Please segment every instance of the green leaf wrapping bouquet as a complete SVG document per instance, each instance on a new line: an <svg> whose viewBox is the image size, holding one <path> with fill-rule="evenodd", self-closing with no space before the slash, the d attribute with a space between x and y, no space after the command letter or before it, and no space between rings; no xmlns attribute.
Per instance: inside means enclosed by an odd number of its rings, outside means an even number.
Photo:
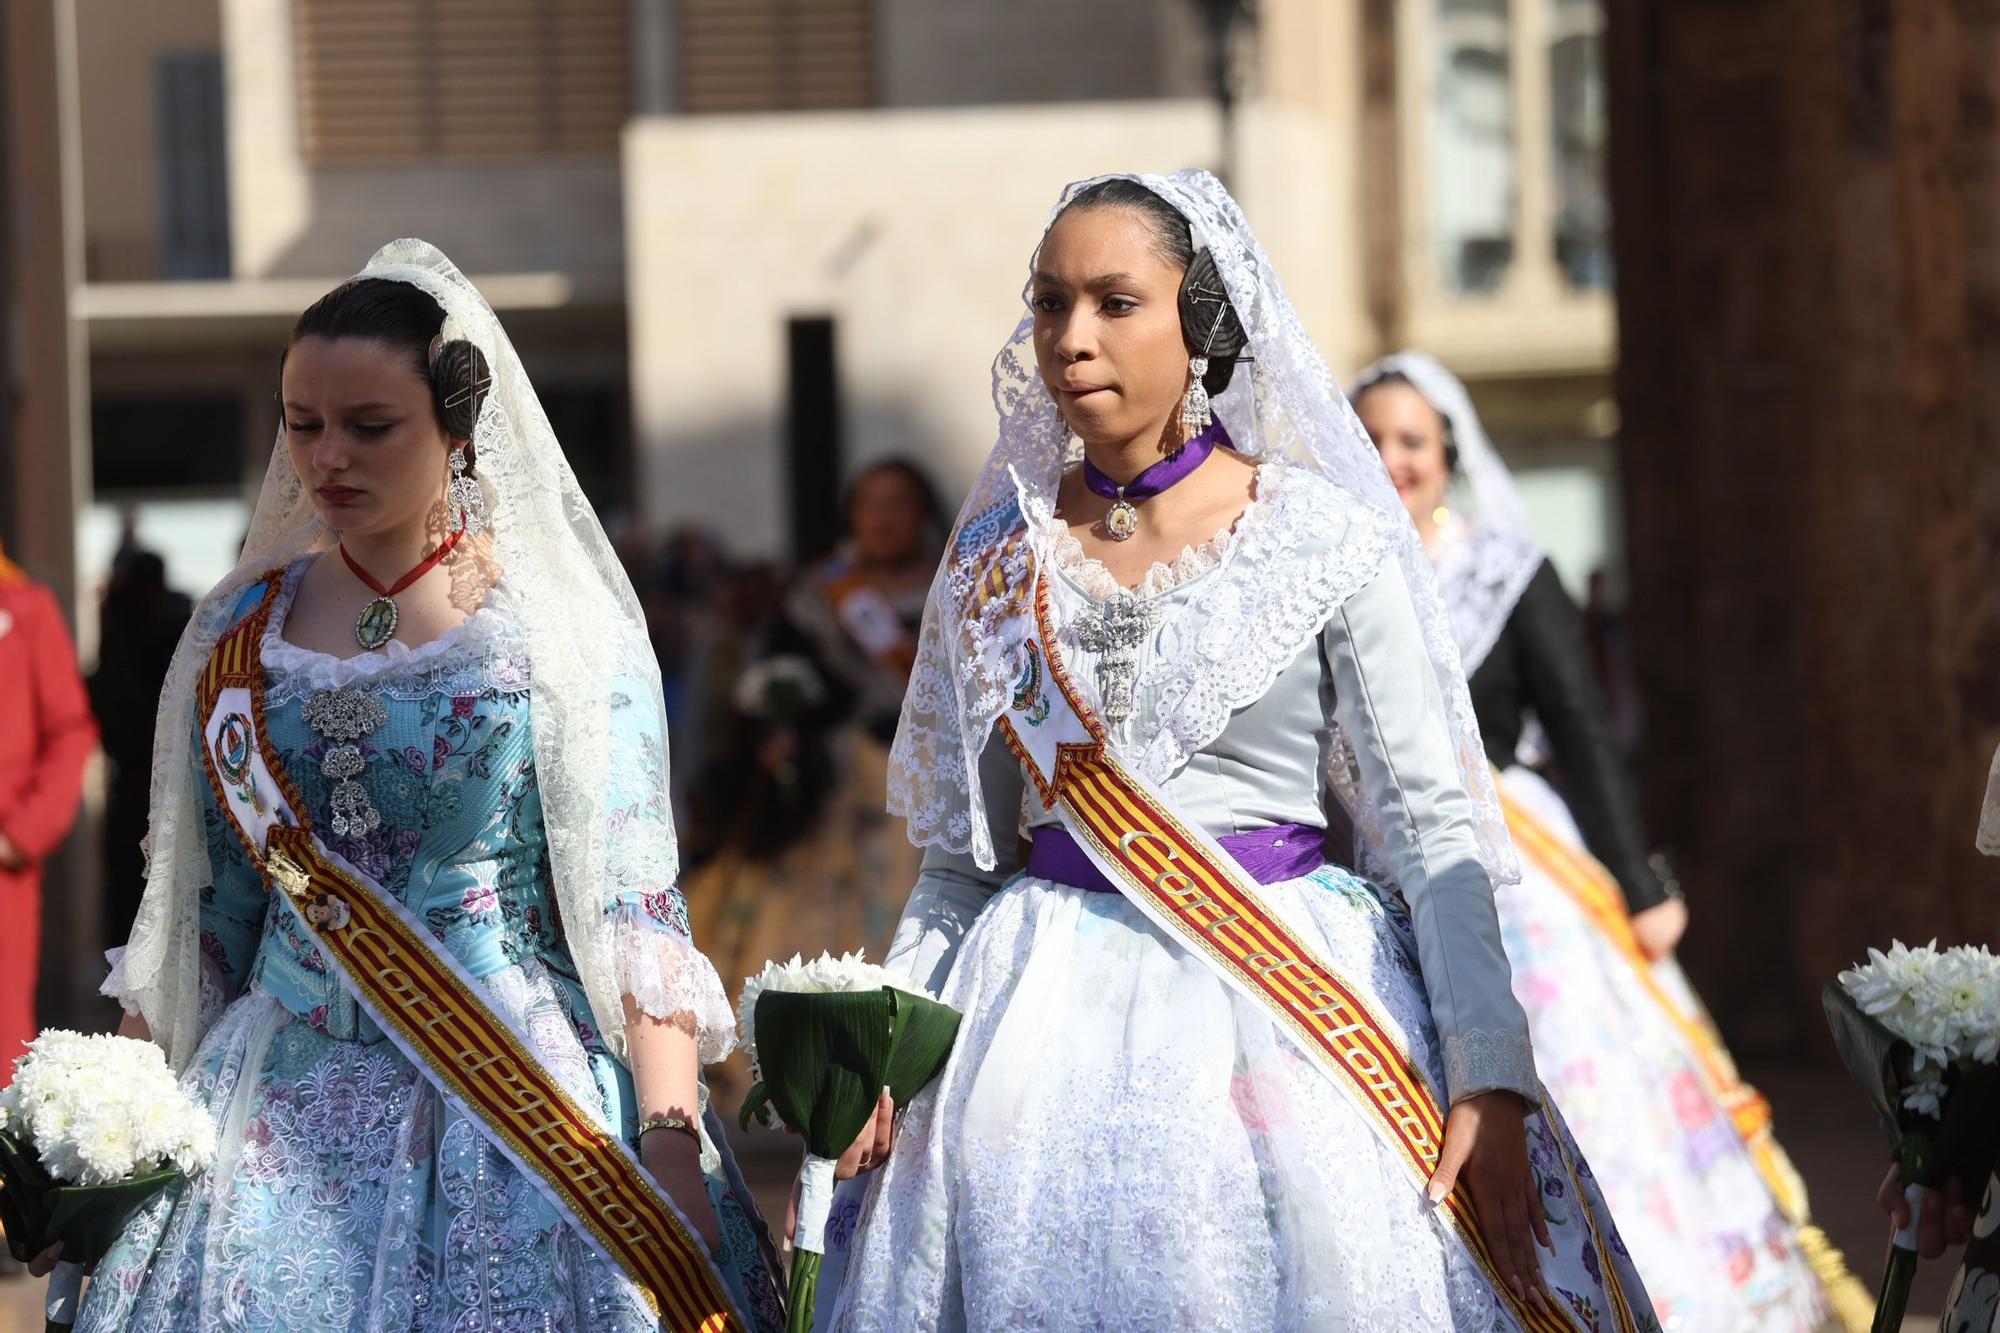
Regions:
<svg viewBox="0 0 2000 1333"><path fill-rule="evenodd" d="M870 964L857 952L836 959L826 954L808 964L796 954L789 962L768 964L757 977L747 979L739 1005L739 1023L756 1081L746 1096L739 1122L782 1123L802 1134L806 1147L791 1274L788 1329L800 1333L811 1328L837 1160L865 1129L885 1088L900 1108L940 1074L951 1051L961 1016L901 975Z"/></svg>
<svg viewBox="0 0 2000 1333"><path fill-rule="evenodd" d="M1844 971L1823 989L1823 1004L1844 1065L1874 1107L1892 1141L1899 1164L1899 1179L1911 1208L1911 1224L1892 1238L1873 1327L1877 1330L1900 1330L1916 1268L1915 1225L1927 1190L1939 1189L1951 1178L1983 1183L1992 1169L2000 1141L2000 975L2000 960L1982 946L1937 950L1935 943L1911 949L1896 941L1888 953L1870 949L1868 963Z"/></svg>
<svg viewBox="0 0 2000 1333"><path fill-rule="evenodd" d="M50 1329L68 1328L73 1321L85 1268L103 1258L135 1215L173 1182L206 1169L214 1158L216 1133L212 1118L182 1091L158 1047L150 1042L52 1029L42 1033L16 1062L12 1084L0 1092L0 1216L13 1257L24 1262L60 1242L63 1257L50 1279L47 1318Z"/></svg>

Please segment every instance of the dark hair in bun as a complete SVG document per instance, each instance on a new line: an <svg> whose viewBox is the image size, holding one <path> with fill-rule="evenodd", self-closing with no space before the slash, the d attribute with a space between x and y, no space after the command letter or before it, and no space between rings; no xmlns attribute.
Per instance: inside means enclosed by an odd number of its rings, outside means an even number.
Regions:
<svg viewBox="0 0 2000 1333"><path fill-rule="evenodd" d="M1186 270L1179 293L1179 310L1183 339L1191 355L1205 355L1210 362L1202 383L1211 396L1219 395L1230 383L1236 363L1242 358L1248 343L1246 331L1225 290L1213 258L1207 249L1195 251L1190 223L1171 203L1135 180L1116 178L1096 183L1079 192L1066 208L1124 207L1140 213L1152 229L1161 256Z"/></svg>
<svg viewBox="0 0 2000 1333"><path fill-rule="evenodd" d="M467 441L468 468L471 460L474 426L490 385L490 373L486 359L476 345L464 338L442 343L428 368L435 402L447 433L453 438Z"/></svg>
<svg viewBox="0 0 2000 1333"><path fill-rule="evenodd" d="M428 292L409 283L390 279L361 277L340 285L307 308L294 325L290 342L309 336L370 339L407 354L412 368L429 382L438 419L450 438L467 441L468 472L476 461L474 427L490 384L490 366L480 349L462 338L441 344L434 359L430 351L444 323L444 310Z"/></svg>

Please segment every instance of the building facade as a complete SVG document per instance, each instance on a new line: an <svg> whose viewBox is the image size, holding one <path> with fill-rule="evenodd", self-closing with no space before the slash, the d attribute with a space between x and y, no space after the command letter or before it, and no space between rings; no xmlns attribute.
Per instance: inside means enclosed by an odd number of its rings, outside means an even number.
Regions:
<svg viewBox="0 0 2000 1333"><path fill-rule="evenodd" d="M1619 555L1612 477L1612 326L1598 5L1585 0L1262 0L1228 48L1238 110L1225 144L1207 7L1187 0L1023 0L351 0L161 0L139 8L50 0L72 23L79 267L70 291L85 363L76 572L85 597L131 515L191 590L225 568L273 439L275 353L296 311L397 234L431 238L480 281L508 321L578 470L603 510L648 531L709 519L744 553L786 557L826 526L812 504L859 462L893 452L929 462L947 488L968 478L990 441L987 363L1016 317L1026 255L1062 182L1107 169L1223 165L1337 373L1400 344L1427 347L1467 376L1573 584Z"/></svg>
<svg viewBox="0 0 2000 1333"><path fill-rule="evenodd" d="M1397 345L1423 345L1467 375L1497 440L1517 465L1558 564L1580 593L1591 570L1618 567L1611 278L1604 180L1600 13L1596 5L1535 0L1262 0L1229 51L1239 110L1227 134L1213 92L1211 35L1189 0L1079 6L944 3L875 6L873 29L856 19L853 40L875 42L874 76L824 98L766 50L727 97L700 63L721 39L683 31L681 97L639 114L625 136L625 224L639 496L654 523L713 522L734 542L781 555L800 546L800 509L858 462L891 453L926 461L950 490L968 480L992 441L987 363L1018 317L1027 256L1062 183L1106 170L1233 165L1231 181L1314 335L1340 374ZM829 6L768 4L775 50Z"/></svg>
<svg viewBox="0 0 2000 1333"><path fill-rule="evenodd" d="M0 536L71 601L85 662L95 655L97 593L122 542L160 550L172 585L197 594L232 566L276 438L277 357L295 315L390 238L423 235L455 258L500 310L579 474L609 526L655 539L689 524L710 529L737 555L784 560L811 555L838 531L838 485L859 463L892 453L916 458L954 495L991 447L989 360L1017 321L1028 253L1063 183L1112 169L1225 168L1309 328L1341 375L1390 348L1420 344L1464 372L1571 585L1619 561L1599 5L1593 0L1262 0L1219 46L1213 19L1230 4L1177 0L215 0L29 0L7 7L8 180L24 204L8 237L16 412L0 449L10 488ZM85 940L90 921L55 926Z"/></svg>

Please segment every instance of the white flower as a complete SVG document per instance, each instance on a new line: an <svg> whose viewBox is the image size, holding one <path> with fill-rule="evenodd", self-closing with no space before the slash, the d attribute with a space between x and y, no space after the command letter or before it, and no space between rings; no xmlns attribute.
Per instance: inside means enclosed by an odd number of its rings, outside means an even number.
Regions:
<svg viewBox="0 0 2000 1333"><path fill-rule="evenodd" d="M1896 940L1887 954L1870 948L1868 963L1839 973L1839 981L1858 1007L1911 1047L1917 1084L1905 1090L1903 1101L1907 1108L1935 1117L1940 1116L1945 1092L1944 1073L1955 1064L2000 1062L2000 961L1985 946L1961 946L1939 951L1934 941L1913 949Z"/></svg>
<svg viewBox="0 0 2000 1333"><path fill-rule="evenodd" d="M213 1120L182 1091L158 1047L149 1042L111 1036L91 1036L55 1029L42 1033L16 1063L13 1083L0 1093L0 1127L32 1147L46 1169L60 1181L86 1185L106 1184L173 1165L187 1174L203 1170L213 1161L216 1134Z"/></svg>
<svg viewBox="0 0 2000 1333"><path fill-rule="evenodd" d="M1904 1090L1903 1103L1906 1108L1936 1119L1941 1117L1942 1101L1944 1090L1941 1075L1934 1074L1927 1078L1922 1079Z"/></svg>
<svg viewBox="0 0 2000 1333"><path fill-rule="evenodd" d="M865 961L865 951L855 951L836 958L825 952L808 964L798 953L785 963L769 962L757 976L746 978L738 1007L738 1021L743 1046L754 1063L757 1057L755 1038L755 1011L758 998L767 990L791 993L831 993L872 991L888 987L935 1000L931 994L900 973Z"/></svg>

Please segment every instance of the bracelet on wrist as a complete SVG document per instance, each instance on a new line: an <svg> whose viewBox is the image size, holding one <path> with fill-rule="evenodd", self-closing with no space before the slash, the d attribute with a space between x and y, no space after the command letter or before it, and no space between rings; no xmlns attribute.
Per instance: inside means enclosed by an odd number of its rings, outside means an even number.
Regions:
<svg viewBox="0 0 2000 1333"><path fill-rule="evenodd" d="M643 1118L639 1123L635 1137L635 1143L642 1141L647 1134L655 1130L670 1130L686 1135L699 1148L701 1144L701 1135L698 1127L688 1119L675 1115L654 1115Z"/></svg>

